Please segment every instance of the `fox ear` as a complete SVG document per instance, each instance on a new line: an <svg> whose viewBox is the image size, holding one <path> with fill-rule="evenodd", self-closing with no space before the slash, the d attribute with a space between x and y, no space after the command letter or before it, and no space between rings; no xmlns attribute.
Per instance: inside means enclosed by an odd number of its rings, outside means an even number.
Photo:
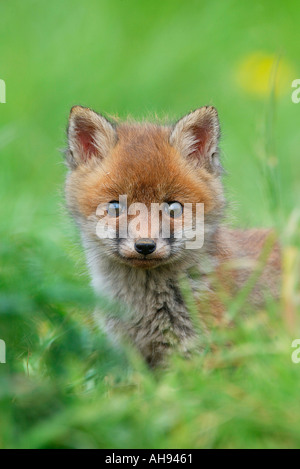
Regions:
<svg viewBox="0 0 300 469"><path fill-rule="evenodd" d="M185 158L194 160L206 166L209 170L213 171L221 169L218 156L218 144L220 136L220 128L217 110L211 106L206 106L198 109L188 114L179 120L174 126L171 132L169 140L170 144L176 148Z"/></svg>
<svg viewBox="0 0 300 469"><path fill-rule="evenodd" d="M84 163L95 157L102 159L109 153L110 149L114 147L117 141L117 134L113 124L104 117L89 109L79 106L74 106L71 110L69 120L69 124L67 133L68 137L68 148L66 156L68 164L72 169L78 166L79 164Z"/></svg>

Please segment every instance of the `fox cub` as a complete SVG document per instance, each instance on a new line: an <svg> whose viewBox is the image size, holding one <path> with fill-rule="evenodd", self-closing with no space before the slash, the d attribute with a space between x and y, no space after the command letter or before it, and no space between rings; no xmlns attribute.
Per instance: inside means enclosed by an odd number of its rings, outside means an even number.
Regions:
<svg viewBox="0 0 300 469"><path fill-rule="evenodd" d="M173 125L161 125L131 122L115 123L87 108L76 106L70 112L66 158L69 169L66 181L66 198L68 207L80 230L94 289L100 295L115 300L125 308L121 315L113 311L102 318L101 312L95 312L96 320L118 340L123 336L131 340L151 367L159 365L172 348L188 355L201 333L206 334L211 324L222 320L229 300L255 273L256 279L249 294L249 304L256 306L262 304L266 291L277 297L280 267L279 247L268 230L233 230L226 227L223 220L226 203L222 183L222 169L218 148L220 133L218 114L214 107L202 107L186 115ZM189 284L199 311L199 320L204 328L196 331L182 292L181 279L185 279Z"/></svg>

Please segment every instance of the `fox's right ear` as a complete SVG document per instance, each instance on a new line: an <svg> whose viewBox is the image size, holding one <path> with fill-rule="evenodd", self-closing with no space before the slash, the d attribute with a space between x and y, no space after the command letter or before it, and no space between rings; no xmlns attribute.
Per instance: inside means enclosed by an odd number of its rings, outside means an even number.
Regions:
<svg viewBox="0 0 300 469"><path fill-rule="evenodd" d="M92 158L104 158L115 145L117 141L117 134L113 124L104 117L98 114L90 109L79 106L74 106L71 110L69 119L69 123L67 132L68 140L68 148L66 154L67 163L71 169L75 169L79 165L87 162Z"/></svg>

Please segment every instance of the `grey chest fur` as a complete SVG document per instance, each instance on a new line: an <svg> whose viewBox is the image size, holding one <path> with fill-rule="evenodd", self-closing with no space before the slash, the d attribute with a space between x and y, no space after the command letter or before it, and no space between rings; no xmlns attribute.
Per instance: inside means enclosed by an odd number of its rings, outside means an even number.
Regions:
<svg viewBox="0 0 300 469"><path fill-rule="evenodd" d="M121 332L130 338L149 364L154 366L161 362L166 354L172 349L176 349L182 353L188 353L191 340L195 335L190 317L180 291L177 280L166 273L151 271L133 271L129 270L121 276L119 271L114 280L114 295L119 301L127 306L130 312L125 317L116 319L111 316L107 319L107 325L118 334Z"/></svg>

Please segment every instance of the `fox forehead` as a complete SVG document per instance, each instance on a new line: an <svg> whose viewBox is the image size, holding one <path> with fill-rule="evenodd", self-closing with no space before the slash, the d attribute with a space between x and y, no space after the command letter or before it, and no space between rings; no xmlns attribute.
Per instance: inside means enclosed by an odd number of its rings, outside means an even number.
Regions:
<svg viewBox="0 0 300 469"><path fill-rule="evenodd" d="M67 195L71 196L77 207L83 215L88 216L95 213L99 204L118 199L120 195L127 195L129 203L138 202L147 204L167 202L176 200L182 203L204 203L206 211L210 211L214 206L217 200L216 194L221 193L221 186L218 180L203 167L195 168L180 155L169 143L170 128L151 124L126 124L119 124L117 131L118 137L117 143L108 156L102 160L95 160L92 165L80 166L71 173L67 185Z"/></svg>

